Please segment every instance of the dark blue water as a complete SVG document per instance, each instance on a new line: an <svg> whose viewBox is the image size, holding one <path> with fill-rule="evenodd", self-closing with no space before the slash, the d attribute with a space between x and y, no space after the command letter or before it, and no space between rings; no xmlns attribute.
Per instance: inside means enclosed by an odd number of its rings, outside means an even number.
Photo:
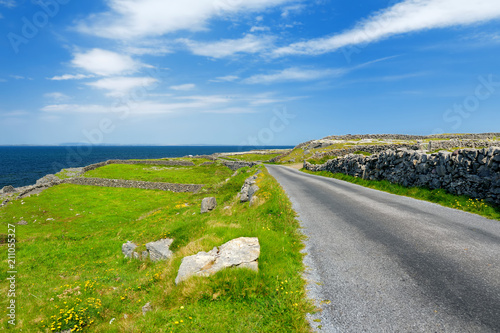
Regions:
<svg viewBox="0 0 500 333"><path fill-rule="evenodd" d="M3 186L10 185L17 187L34 184L38 179L48 174L58 173L62 168L79 167L112 159L143 159L177 157L189 155L201 155L222 152L230 152L247 151L260 148L292 148L287 146L257 147L225 146L113 146L81 146L77 147L0 147L0 190Z"/></svg>

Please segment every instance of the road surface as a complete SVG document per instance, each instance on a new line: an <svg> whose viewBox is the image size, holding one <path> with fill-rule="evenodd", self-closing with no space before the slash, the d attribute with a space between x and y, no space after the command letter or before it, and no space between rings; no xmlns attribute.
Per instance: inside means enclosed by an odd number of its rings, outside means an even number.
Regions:
<svg viewBox="0 0 500 333"><path fill-rule="evenodd" d="M305 262L308 267L309 291L311 297L321 302L322 311L310 318L311 325L322 332L500 332L500 222L430 203L374 190L338 180L306 174L288 167L268 165L268 169L289 195L307 237Z"/></svg>

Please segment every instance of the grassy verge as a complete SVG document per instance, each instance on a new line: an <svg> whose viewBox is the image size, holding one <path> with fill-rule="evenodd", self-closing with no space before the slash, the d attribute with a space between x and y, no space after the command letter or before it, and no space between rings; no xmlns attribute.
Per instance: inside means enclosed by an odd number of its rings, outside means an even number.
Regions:
<svg viewBox="0 0 500 333"><path fill-rule="evenodd" d="M392 183L386 180L379 181L362 179L340 173L333 173L326 171L313 172L305 169L300 170L306 173L313 174L346 181L367 187L391 193L428 201L439 204L443 206L461 210L483 216L491 219L500 220L500 207L487 203L482 200L475 199L465 196L454 195L449 193L442 189L431 190L426 188L414 187L405 187L401 185Z"/></svg>
<svg viewBox="0 0 500 333"><path fill-rule="evenodd" d="M258 179L260 204L256 207L240 203L235 197L245 179L254 173L254 167L249 174L243 169L226 183L197 194L131 189L82 186L66 184L53 187L38 195L15 201L0 209L0 220L6 234L7 224L25 220L28 225L16 225L17 251L17 328L27 332L56 332L68 329L91 332L309 332L305 314L312 309L305 297L302 258L302 237L289 200L277 183L264 168ZM227 269L207 278L192 278L176 286L174 280L183 257L205 251L241 236L259 238L261 249L258 273L245 269ZM167 236L173 238L174 257L168 261L156 262L124 259L120 246L128 240L141 245ZM199 214L201 199L207 196L215 196L219 206L209 214ZM153 310L143 316L141 307L149 301ZM0 320L0 327L8 329L7 317L3 315ZM0 279L6 281L6 270L1 270ZM1 292L7 294L7 283L2 283ZM5 298L1 303L5 312L7 307ZM6 243L0 246L7 253Z"/></svg>
<svg viewBox="0 0 500 333"><path fill-rule="evenodd" d="M245 154L229 155L225 156L230 159L237 160L253 162L262 161L267 161L271 159L281 155L280 153L276 153L272 154Z"/></svg>
<svg viewBox="0 0 500 333"><path fill-rule="evenodd" d="M121 164L110 164L85 173L84 177L120 179L159 182L189 184L205 184L210 185L218 183L230 177L233 172L229 169L218 164L191 166L173 166L151 165L135 164L137 165Z"/></svg>

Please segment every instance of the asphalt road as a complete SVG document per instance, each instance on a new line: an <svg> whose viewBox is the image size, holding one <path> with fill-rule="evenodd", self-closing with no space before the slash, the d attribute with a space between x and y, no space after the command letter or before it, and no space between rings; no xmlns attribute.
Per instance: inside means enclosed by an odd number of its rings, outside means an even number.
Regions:
<svg viewBox="0 0 500 333"><path fill-rule="evenodd" d="M305 262L308 267L309 295L320 303L323 311L310 317L311 324L322 332L500 332L500 222L430 203L374 190L338 180L306 174L286 167L267 165L268 170L282 186L290 198L308 237Z"/></svg>

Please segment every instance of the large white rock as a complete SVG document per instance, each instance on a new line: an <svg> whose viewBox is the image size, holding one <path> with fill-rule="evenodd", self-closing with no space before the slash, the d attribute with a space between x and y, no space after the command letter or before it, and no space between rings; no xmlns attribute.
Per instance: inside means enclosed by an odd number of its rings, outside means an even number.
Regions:
<svg viewBox="0 0 500 333"><path fill-rule="evenodd" d="M192 276L209 276L225 268L238 267L247 268L258 271L258 258L260 255L260 246L258 238L241 237L232 240L220 246L218 250L216 246L210 252L200 252L197 254L183 258L175 281L176 285Z"/></svg>

